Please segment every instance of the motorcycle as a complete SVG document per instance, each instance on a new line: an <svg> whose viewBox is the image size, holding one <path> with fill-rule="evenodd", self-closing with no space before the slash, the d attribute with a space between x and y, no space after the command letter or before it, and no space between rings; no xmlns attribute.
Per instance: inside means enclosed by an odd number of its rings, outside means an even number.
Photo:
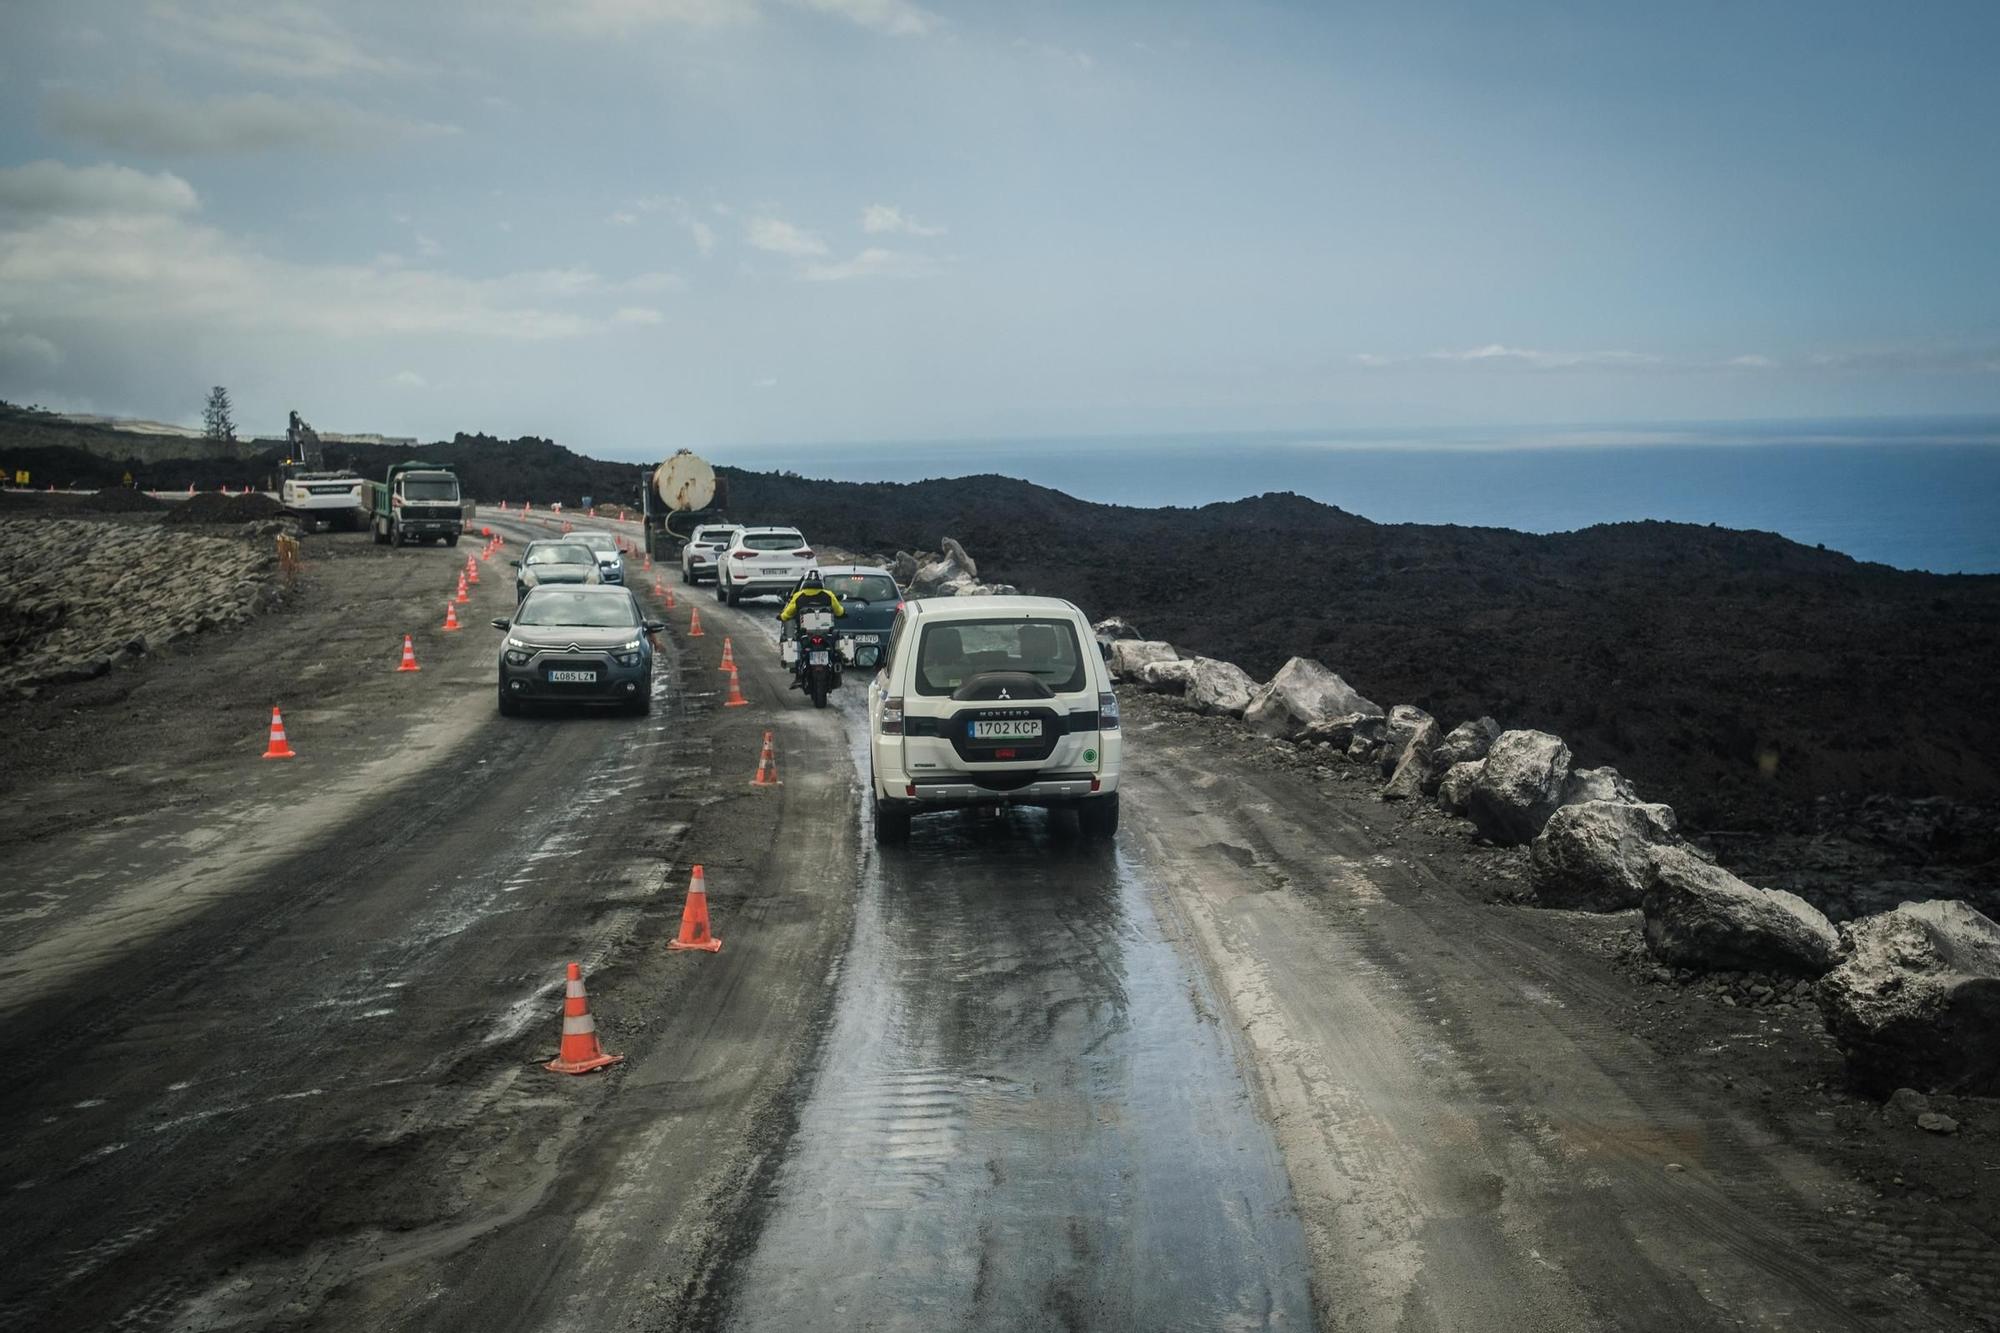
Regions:
<svg viewBox="0 0 2000 1333"><path fill-rule="evenodd" d="M782 650L786 664L793 670L797 685L808 694L816 708L825 708L830 690L839 688L842 671L846 665L845 656L834 632L835 616L825 609L810 609L800 613L798 635L784 642Z"/></svg>

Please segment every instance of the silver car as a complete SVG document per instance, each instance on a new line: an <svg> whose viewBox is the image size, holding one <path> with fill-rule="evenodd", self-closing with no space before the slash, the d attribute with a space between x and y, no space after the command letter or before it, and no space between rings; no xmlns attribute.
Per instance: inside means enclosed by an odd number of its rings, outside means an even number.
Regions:
<svg viewBox="0 0 2000 1333"><path fill-rule="evenodd" d="M595 553L586 545L565 539L532 542L525 550L520 560L512 562L516 570L516 591L517 603L536 587L548 584L597 584L602 582L599 562Z"/></svg>
<svg viewBox="0 0 2000 1333"><path fill-rule="evenodd" d="M566 540L587 545L597 557L602 582L608 584L620 584L624 583L623 574L622 555L616 537L608 531L576 531L565 535Z"/></svg>

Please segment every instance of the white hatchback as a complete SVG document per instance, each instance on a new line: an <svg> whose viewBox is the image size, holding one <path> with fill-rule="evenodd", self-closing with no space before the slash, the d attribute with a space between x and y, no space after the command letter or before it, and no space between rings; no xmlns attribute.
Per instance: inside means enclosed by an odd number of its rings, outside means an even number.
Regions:
<svg viewBox="0 0 2000 1333"><path fill-rule="evenodd" d="M1080 609L1061 599L1018 596L912 599L896 617L884 663L868 695L872 794L877 841L891 843L907 837L913 815L935 810L1021 805L1075 810L1084 835L1102 838L1115 834L1119 820L1118 787L1122 748L1118 702L1089 623Z"/></svg>
<svg viewBox="0 0 2000 1333"><path fill-rule="evenodd" d="M681 577L684 584L697 584L716 576L720 555L728 549L741 529L735 524L705 524L694 529L683 548L681 560Z"/></svg>
<svg viewBox="0 0 2000 1333"><path fill-rule="evenodd" d="M733 605L743 598L789 592L813 565L814 553L796 528L767 526L739 528L729 546L719 555L717 567L717 599Z"/></svg>

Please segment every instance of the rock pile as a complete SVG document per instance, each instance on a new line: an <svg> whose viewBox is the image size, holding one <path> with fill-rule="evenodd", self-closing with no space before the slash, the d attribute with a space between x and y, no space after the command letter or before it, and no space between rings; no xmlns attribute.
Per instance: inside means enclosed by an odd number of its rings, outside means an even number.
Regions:
<svg viewBox="0 0 2000 1333"><path fill-rule="evenodd" d="M202 630L241 623L271 600L274 557L270 549L225 537L167 530L160 527L70 520L26 521L0 521L0 664L11 687L25 689L101 676L115 665Z"/></svg>
<svg viewBox="0 0 2000 1333"><path fill-rule="evenodd" d="M173 503L168 508L163 521L172 524L241 524L256 521L280 519L284 513L282 505L268 496L260 494L225 495L214 492L203 492Z"/></svg>
<svg viewBox="0 0 2000 1333"><path fill-rule="evenodd" d="M940 552L930 553L899 551L893 561L886 562L898 583L918 597L1011 595L1019 591L1012 585L980 582L977 564L957 540L948 536L942 539Z"/></svg>
<svg viewBox="0 0 2000 1333"><path fill-rule="evenodd" d="M1444 813L1470 819L1481 837L1497 847L1529 845L1530 904L1598 912L1636 911L1644 948L1657 978L1698 985L1724 1004L1800 1008L1818 1004L1857 1081L1878 1093L1912 1084L1977 1095L2000 1092L2000 924L1959 900L1911 903L1839 928L1799 895L1747 884L1683 839L1671 807L1645 801L1615 768L1572 769L1570 750L1559 737L1533 730L1504 731L1491 717L1465 721L1445 732L1435 717L1409 704L1382 710L1322 663L1295 657L1262 687L1231 664L1181 656L1169 643L1145 640L1122 618L1094 626L1118 680L1182 697L1203 712L1236 715L1280 745L1366 764L1385 801L1412 801L1430 794Z"/></svg>

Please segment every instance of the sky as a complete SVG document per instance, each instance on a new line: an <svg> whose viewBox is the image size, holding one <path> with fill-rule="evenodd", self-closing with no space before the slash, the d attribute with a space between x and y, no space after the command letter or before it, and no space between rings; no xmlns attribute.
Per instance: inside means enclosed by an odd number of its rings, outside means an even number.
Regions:
<svg viewBox="0 0 2000 1333"><path fill-rule="evenodd" d="M2000 4L1795 0L1385 0L1381 3L951 3L941 0L11 0L0 12L0 399L195 424L209 385L227 385L244 432L279 433L291 408L324 430L547 436L601 458L778 442L1579 422L2000 412L2000 99L1992 95Z"/></svg>

